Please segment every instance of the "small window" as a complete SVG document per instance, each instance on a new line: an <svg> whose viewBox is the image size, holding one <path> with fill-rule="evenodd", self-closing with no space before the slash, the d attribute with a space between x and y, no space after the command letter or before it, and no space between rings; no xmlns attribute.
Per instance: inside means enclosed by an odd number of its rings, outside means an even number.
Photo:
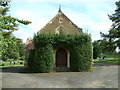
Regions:
<svg viewBox="0 0 120 90"><path fill-rule="evenodd" d="M62 18L59 18L59 23L62 23L63 19L62 21Z"/></svg>

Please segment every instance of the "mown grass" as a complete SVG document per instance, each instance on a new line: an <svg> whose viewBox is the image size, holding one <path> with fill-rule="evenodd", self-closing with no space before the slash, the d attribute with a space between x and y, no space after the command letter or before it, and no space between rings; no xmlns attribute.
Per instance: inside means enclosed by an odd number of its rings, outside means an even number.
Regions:
<svg viewBox="0 0 120 90"><path fill-rule="evenodd" d="M0 66L0 68L8 67L19 66L23 66L25 65L20 65L14 64L16 65L10 65Z"/></svg>
<svg viewBox="0 0 120 90"><path fill-rule="evenodd" d="M119 64L120 62L120 58L107 58L107 60L99 59L94 59L93 62L104 62L108 63Z"/></svg>
<svg viewBox="0 0 120 90"><path fill-rule="evenodd" d="M93 59L93 62L103 62L107 63L120 64L120 53L115 53L117 54L105 54L101 55L101 58L97 59ZM107 59L108 60L103 60L104 55Z"/></svg>
<svg viewBox="0 0 120 90"><path fill-rule="evenodd" d="M1 65L0 63L0 68L8 67L19 66L24 66L24 61L20 61L18 62L17 60L15 64L10 64L10 61L2 61ZM22 64L19 63L22 62Z"/></svg>

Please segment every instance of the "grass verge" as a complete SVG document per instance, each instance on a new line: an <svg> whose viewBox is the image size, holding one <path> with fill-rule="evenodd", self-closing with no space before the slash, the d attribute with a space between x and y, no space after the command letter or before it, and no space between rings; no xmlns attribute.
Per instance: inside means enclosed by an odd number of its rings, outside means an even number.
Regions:
<svg viewBox="0 0 120 90"><path fill-rule="evenodd" d="M120 62L120 58L108 58L107 60L99 59L95 59L93 60L94 64L96 62L103 62L108 63L119 64Z"/></svg>

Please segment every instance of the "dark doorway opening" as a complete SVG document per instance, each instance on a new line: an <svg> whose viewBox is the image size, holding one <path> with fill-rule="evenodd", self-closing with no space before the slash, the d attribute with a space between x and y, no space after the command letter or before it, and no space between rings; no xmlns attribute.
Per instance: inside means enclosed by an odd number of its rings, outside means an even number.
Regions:
<svg viewBox="0 0 120 90"><path fill-rule="evenodd" d="M65 49L61 47L62 48L58 48L56 52L56 67L67 67L67 53Z"/></svg>

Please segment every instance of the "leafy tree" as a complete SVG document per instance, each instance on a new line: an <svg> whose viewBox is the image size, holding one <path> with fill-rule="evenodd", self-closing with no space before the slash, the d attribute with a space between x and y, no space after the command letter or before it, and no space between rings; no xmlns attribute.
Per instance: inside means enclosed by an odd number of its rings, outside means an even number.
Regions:
<svg viewBox="0 0 120 90"><path fill-rule="evenodd" d="M15 60L20 58L18 57L22 57L22 59L24 59L25 51L25 44L22 43L22 40L13 36L12 37L10 33L9 35L7 34L9 36L5 36L8 38L4 40L6 40L5 43L7 42L6 46L7 45L6 47L8 47L3 49L5 51L2 52L2 56L3 60L6 60L7 58L14 59Z"/></svg>
<svg viewBox="0 0 120 90"><path fill-rule="evenodd" d="M27 25L31 23L30 21L20 20L16 18L12 17L9 15L7 15L7 11L8 12L10 7L9 6L10 1L8 0L7 1L3 0L1 1L0 2L0 30L4 31L7 30L11 31L18 30L18 26L20 22L21 23L25 25Z"/></svg>
<svg viewBox="0 0 120 90"><path fill-rule="evenodd" d="M116 43L115 38L112 37L112 34L109 30L109 34L105 34L101 32L102 33L100 33L103 38L103 43L107 43L105 45L106 48L105 49L106 51L104 52L108 52L111 53L115 52L116 47L117 47Z"/></svg>
<svg viewBox="0 0 120 90"><path fill-rule="evenodd" d="M0 52L0 57L2 56L3 59L10 58L18 59L19 57L19 48L17 44L18 44L18 39L12 35L12 32L19 29L18 27L20 23L21 24L27 25L31 23L32 22L25 20L27 21L23 20L20 20L7 14L9 10L10 6L10 0L0 0L0 46L3 48L0 48L1 49Z"/></svg>
<svg viewBox="0 0 120 90"><path fill-rule="evenodd" d="M94 41L93 44L93 59L97 59L98 56L99 58L102 52L101 49L101 47L99 44L99 41Z"/></svg>
<svg viewBox="0 0 120 90"><path fill-rule="evenodd" d="M120 0L115 3L117 8L116 9L114 14L110 15L108 15L110 19L111 21L112 19L113 24L112 25L113 29L120 30Z"/></svg>
<svg viewBox="0 0 120 90"><path fill-rule="evenodd" d="M100 33L103 38L109 42L108 44L109 46L108 47L110 52L113 52L116 48L117 46L120 50L120 1L118 1L115 3L117 8L116 9L114 14L110 15L108 15L110 20L112 20L113 24L112 23L112 27L109 31L108 34L105 34L101 32L102 33Z"/></svg>
<svg viewBox="0 0 120 90"><path fill-rule="evenodd" d="M18 38L17 39L17 44L19 51L18 49L19 53L19 57L21 57L18 59L24 60L25 56L25 45L26 44L22 43L22 40Z"/></svg>
<svg viewBox="0 0 120 90"><path fill-rule="evenodd" d="M110 53L116 52L115 51L116 46L112 46L115 45L113 43L108 41L104 39L102 40L97 40L93 42L93 58L96 59L97 57L101 57L101 54Z"/></svg>
<svg viewBox="0 0 120 90"><path fill-rule="evenodd" d="M12 34L11 33L13 32L8 32L10 33L6 32L3 32L3 37L5 37L2 43L3 45L2 52L2 56L3 60L6 60L8 58L12 58L16 55L18 54L15 53L18 53L18 48L16 42L16 37L12 36ZM15 56L17 57L19 56Z"/></svg>

